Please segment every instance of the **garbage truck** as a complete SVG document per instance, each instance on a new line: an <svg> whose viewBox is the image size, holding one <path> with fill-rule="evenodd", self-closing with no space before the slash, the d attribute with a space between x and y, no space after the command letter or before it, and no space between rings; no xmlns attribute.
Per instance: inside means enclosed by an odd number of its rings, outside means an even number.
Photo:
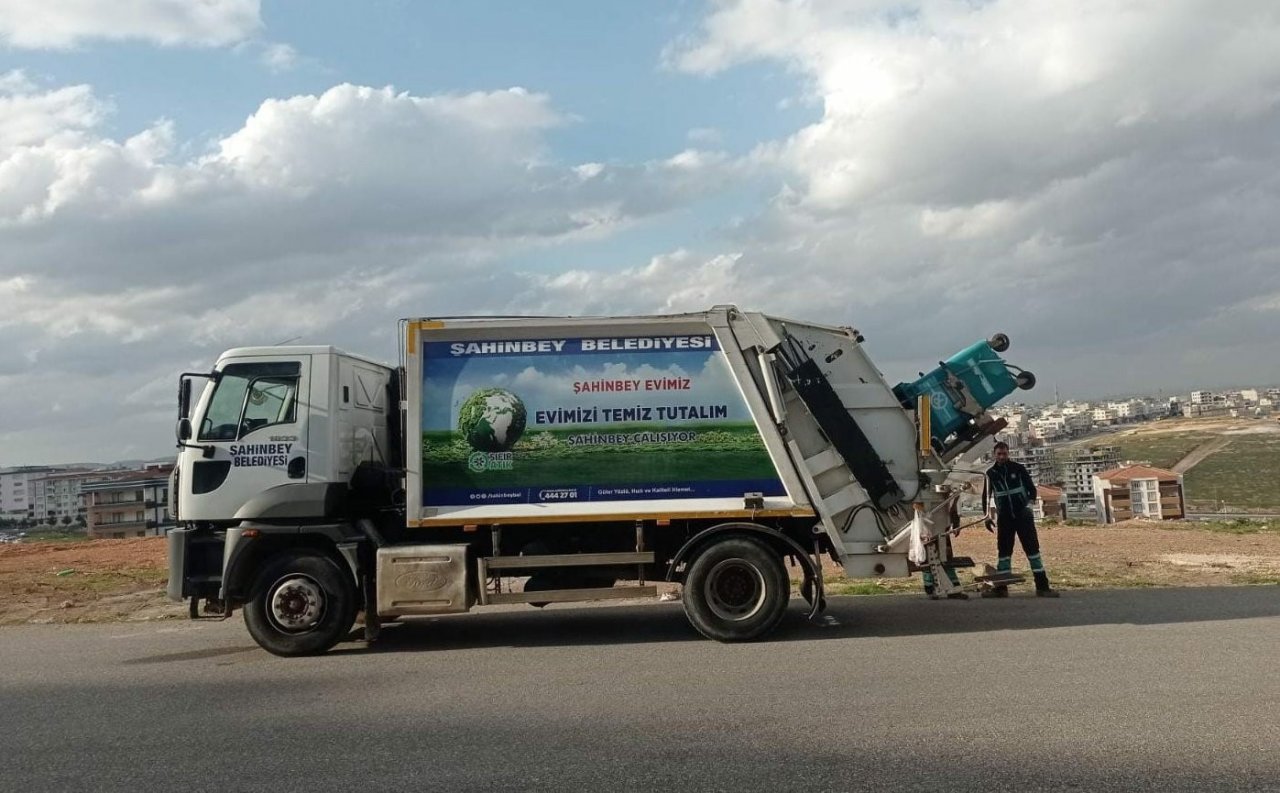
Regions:
<svg viewBox="0 0 1280 793"><path fill-rule="evenodd" d="M180 374L177 460L168 492L178 526L168 534L169 596L189 603L192 618L227 618L238 608L254 641L283 656L324 653L362 622L365 639L375 640L384 623L422 615L459 614L497 604L545 604L656 596L658 582L677 582L687 620L704 636L719 641L759 640L773 630L788 608L794 573L811 619L824 609L823 558L832 559L850 578L897 578L927 569L947 593L947 568L972 563L951 557L944 517L958 495L949 483L953 460L1004 426L987 409L1035 378L1001 358L1009 340L1000 334L964 349L914 381L890 386L867 354L859 331L718 306L702 312L657 316L581 317L448 317L401 320L397 366L325 346L263 346L227 350L208 371Z"/></svg>

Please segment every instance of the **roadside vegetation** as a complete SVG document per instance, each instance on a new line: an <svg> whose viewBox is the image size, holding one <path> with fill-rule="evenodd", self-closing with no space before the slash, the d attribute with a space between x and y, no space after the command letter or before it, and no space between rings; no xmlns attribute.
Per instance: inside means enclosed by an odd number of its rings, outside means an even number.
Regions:
<svg viewBox="0 0 1280 793"><path fill-rule="evenodd" d="M1232 436L1229 444L1197 465L1184 475L1184 484L1189 505L1210 510L1232 507L1253 510L1280 510L1280 433Z"/></svg>

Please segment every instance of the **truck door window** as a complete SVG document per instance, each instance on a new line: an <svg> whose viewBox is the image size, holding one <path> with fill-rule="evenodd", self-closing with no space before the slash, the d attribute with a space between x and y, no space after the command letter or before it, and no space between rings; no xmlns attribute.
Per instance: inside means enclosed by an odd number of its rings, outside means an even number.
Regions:
<svg viewBox="0 0 1280 793"><path fill-rule="evenodd" d="M284 377L275 376L259 378L252 381L249 387L243 416L240 422L241 436L260 428L272 424L291 423L295 420L297 377Z"/></svg>
<svg viewBox="0 0 1280 793"><path fill-rule="evenodd" d="M198 436L199 441L218 441L235 440L245 433L269 424L288 423L296 421L296 395L301 366L298 362L231 363L221 370Z"/></svg>

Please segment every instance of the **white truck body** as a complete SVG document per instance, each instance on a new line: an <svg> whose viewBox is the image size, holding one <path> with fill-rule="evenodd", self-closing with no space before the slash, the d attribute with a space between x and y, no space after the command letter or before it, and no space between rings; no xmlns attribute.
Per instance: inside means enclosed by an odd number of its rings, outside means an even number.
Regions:
<svg viewBox="0 0 1280 793"><path fill-rule="evenodd" d="M766 352L778 346L784 334L798 339L819 362L831 385L890 470L909 503L921 490L915 424L857 341L856 330L786 320L724 307L691 314L624 318L483 319L429 320L408 323L406 340L407 513L410 526L514 524L532 521L624 521L713 515L726 520L781 516L811 517L834 542L850 576L907 575L906 550L886 554L875 550L886 541L874 513L866 510L849 521L850 513L870 500L791 389L787 389ZM666 376L691 380L687 390L698 392L701 379L728 376L763 445L783 492L764 495L760 507L744 506L744 492L714 497L539 501L535 496L517 503L425 505L422 458L424 382L430 382L428 350L461 343L488 360L506 359L510 364L487 371L489 379L466 382L465 388L506 385L518 393L520 375L544 388L548 375L537 368L540 361L580 360L572 382L564 378L554 385L554 404L587 411L608 404L641 404L652 409L649 422L621 422L647 425L655 431L699 426L699 421L669 422L654 413L667 400L644 389L644 382ZM639 382L638 390L619 393L574 394L572 385L603 380ZM664 353L653 345L708 337L715 346ZM581 341L608 342L608 348L595 354L581 352ZM580 485L572 480L539 483L560 492ZM657 370L644 359L657 357L664 366ZM688 373L687 361L706 368ZM527 434L542 429L531 420ZM546 352L524 353L531 345ZM461 386L452 398L465 398ZM518 448L513 464L521 464Z"/></svg>

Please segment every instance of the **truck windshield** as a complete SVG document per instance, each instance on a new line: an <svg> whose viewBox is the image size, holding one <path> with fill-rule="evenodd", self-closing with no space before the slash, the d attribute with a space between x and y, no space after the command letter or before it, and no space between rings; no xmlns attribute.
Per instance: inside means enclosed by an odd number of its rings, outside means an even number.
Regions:
<svg viewBox="0 0 1280 793"><path fill-rule="evenodd" d="M232 363L222 369L200 428L199 441L236 440L248 433L265 426L296 422L297 392L301 364L297 362Z"/></svg>

